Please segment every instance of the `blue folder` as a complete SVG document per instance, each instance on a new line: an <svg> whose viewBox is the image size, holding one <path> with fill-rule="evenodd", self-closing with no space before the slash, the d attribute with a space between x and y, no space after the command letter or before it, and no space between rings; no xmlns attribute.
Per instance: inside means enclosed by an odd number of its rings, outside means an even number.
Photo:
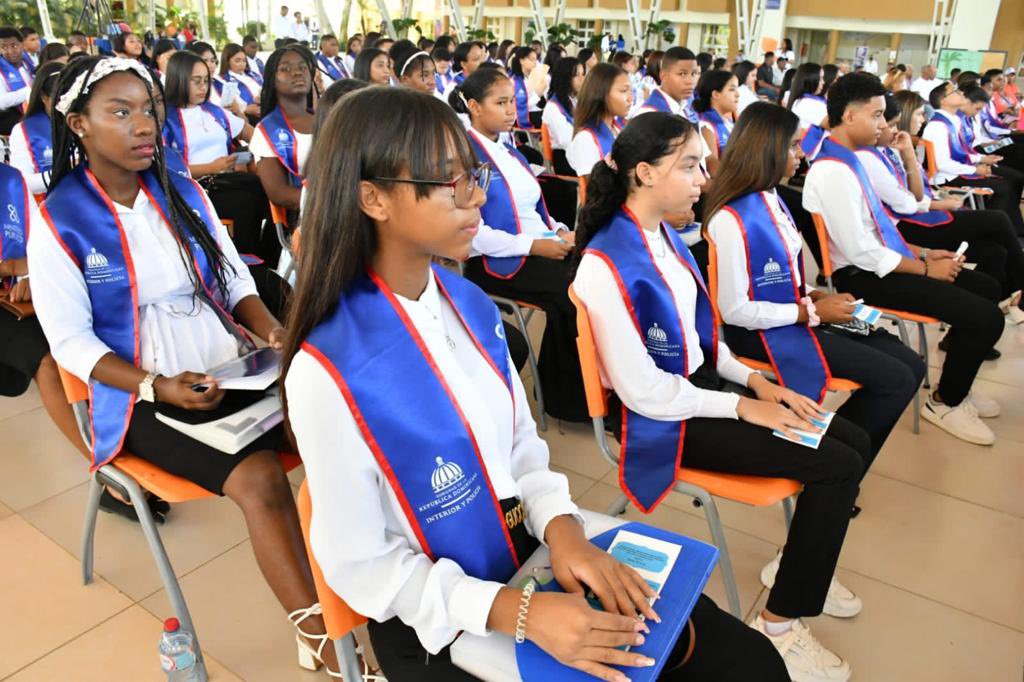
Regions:
<svg viewBox="0 0 1024 682"><path fill-rule="evenodd" d="M625 530L679 545L683 547L654 607L661 618L661 623L648 622L651 631L643 645L629 650L653 658L657 663L648 668L612 666L627 675L632 682L651 682L657 679L686 623L718 560L718 549L705 543L667 531L640 523L632 522L608 531L591 539L594 545L606 551L620 530ZM588 682L599 678L560 663L532 642L528 640L516 646L517 665L523 682ZM536 587L538 591L564 591L553 579L548 584Z"/></svg>

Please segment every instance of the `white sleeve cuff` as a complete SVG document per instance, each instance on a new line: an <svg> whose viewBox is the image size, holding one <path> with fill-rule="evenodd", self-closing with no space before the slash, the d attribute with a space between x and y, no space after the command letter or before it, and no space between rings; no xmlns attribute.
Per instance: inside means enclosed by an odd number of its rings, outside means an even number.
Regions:
<svg viewBox="0 0 1024 682"><path fill-rule="evenodd" d="M484 636L488 634L486 625L492 605L500 589L505 586L500 583L481 580L466 575L454 588L449 596L448 612L451 620L449 624L453 630L463 630L475 635Z"/></svg>
<svg viewBox="0 0 1024 682"><path fill-rule="evenodd" d="M57 359L59 364L88 385L93 370L101 358L113 351L97 337L93 336L89 338L78 339L74 344L74 358Z"/></svg>
<svg viewBox="0 0 1024 682"><path fill-rule="evenodd" d="M890 249L886 249L884 256L879 261L875 269L876 276L882 278L894 271L899 265L902 260L902 256L898 253Z"/></svg>
<svg viewBox="0 0 1024 682"><path fill-rule="evenodd" d="M740 395L733 393L698 389L698 404L695 416L709 418L723 418L738 419L737 408Z"/></svg>
<svg viewBox="0 0 1024 682"><path fill-rule="evenodd" d="M918 203L918 212L926 212L930 210L932 200L929 196L924 196Z"/></svg>
<svg viewBox="0 0 1024 682"><path fill-rule="evenodd" d="M526 521L531 532L542 544L546 544L544 537L547 525L555 518L565 515L572 516L580 523L581 527L585 528L585 523L576 505L572 503L568 493L567 482L565 492L554 492L546 494L526 504L527 517ZM529 557L520 557L520 561L524 561Z"/></svg>

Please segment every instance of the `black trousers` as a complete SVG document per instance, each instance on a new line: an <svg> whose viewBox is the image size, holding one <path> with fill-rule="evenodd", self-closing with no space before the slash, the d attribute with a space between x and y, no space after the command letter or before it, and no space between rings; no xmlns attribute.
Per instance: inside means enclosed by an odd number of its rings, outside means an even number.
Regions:
<svg viewBox="0 0 1024 682"><path fill-rule="evenodd" d="M865 475L898 420L914 396L926 374L926 368L921 358L896 337L883 330L876 330L869 336L858 336L818 327L813 329L834 377L856 381L863 387L854 392L836 413L865 430L871 441L871 449L864 462ZM760 336L757 332L730 325L723 327L728 347L740 355L763 361L769 360Z"/></svg>
<svg viewBox="0 0 1024 682"><path fill-rule="evenodd" d="M984 197L986 208L1003 212L1008 216L1016 234L1024 238L1024 221L1021 214L1020 205L1022 188L1024 188L1024 175L1011 169L997 166L993 171L994 177L967 179L958 177L944 184L956 187L982 187L991 189L995 192L992 196Z"/></svg>
<svg viewBox="0 0 1024 682"><path fill-rule="evenodd" d="M230 173L203 178L201 183L206 190L219 217L233 221L232 238L239 253L257 255L266 260L268 255L261 247L261 237L264 221L269 218L269 202L256 175L244 173Z"/></svg>
<svg viewBox="0 0 1024 682"><path fill-rule="evenodd" d="M785 185L775 187L779 196L789 209L794 221L804 240L807 244L820 272L822 268L821 251L812 216L802 205L802 192Z"/></svg>
<svg viewBox="0 0 1024 682"><path fill-rule="evenodd" d="M470 258L465 267L465 276L488 293L536 305L543 309L546 316L543 337L538 359L538 367L546 412L554 418L572 421L589 421L576 342L576 310L568 297L568 262L529 255L517 274L509 279L501 279L487 274L481 257Z"/></svg>
<svg viewBox="0 0 1024 682"><path fill-rule="evenodd" d="M926 227L901 220L896 226L908 242L918 246L956 251L962 241L966 241L969 245L966 255L968 262L978 263L976 271L987 273L997 280L1001 287L1001 298L1006 298L1013 292L1024 287L1024 251L1007 215L1001 211L989 210L978 211L962 210L952 212L953 222L935 227Z"/></svg>
<svg viewBox="0 0 1024 682"><path fill-rule="evenodd" d="M1002 157L1003 159L999 166L1007 166L1019 172L1024 172L1024 143L1019 136L1013 134L1014 143L993 152L993 155ZM977 147L976 150L980 153L986 153Z"/></svg>
<svg viewBox="0 0 1024 682"><path fill-rule="evenodd" d="M680 666L690 643L690 629L685 627L658 679L667 682L788 682L789 678L783 661L769 640L719 608L708 597L701 595L691 615L694 628L694 650L685 665ZM384 623L369 622L368 629L375 654L389 682L472 682L478 679L451 663L449 648L445 647L436 655L429 656L419 643L414 630L395 617Z"/></svg>
<svg viewBox="0 0 1024 682"><path fill-rule="evenodd" d="M991 276L976 271L962 270L955 281L950 283L915 274L891 273L882 278L852 266L835 271L833 279L838 290L864 299L867 304L903 310L938 318L951 326L946 338L949 344L938 385L939 394L945 404L956 407L965 398L985 357L1001 336L1004 326L1003 315L996 304L1000 295L999 284Z"/></svg>

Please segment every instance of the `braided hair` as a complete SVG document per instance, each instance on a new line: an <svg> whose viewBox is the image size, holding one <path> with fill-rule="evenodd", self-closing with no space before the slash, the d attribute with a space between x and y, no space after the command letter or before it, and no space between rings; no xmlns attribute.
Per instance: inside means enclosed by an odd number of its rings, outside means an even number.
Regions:
<svg viewBox="0 0 1024 682"><path fill-rule="evenodd" d="M235 274L234 268L227 262L219 245L200 216L187 204L174 185L170 183L165 162L165 151L160 139L161 120L158 116L154 123L154 155L151 168L167 200L168 210L167 219L179 245L179 254L187 271L197 297L203 294L203 282L196 268L193 251L193 242L199 246L212 268L220 295L227 297L227 270ZM63 179L81 163L88 163L87 149L69 127L65 115L57 109L56 103L71 87L80 74L85 74L86 83L96 67L109 57L86 57L72 61L62 71L53 96L54 106L51 113L53 148L53 160L48 195L55 191ZM68 113L84 113L96 88L94 83L88 90L80 93L70 106ZM144 84L154 112L158 111L153 86L132 70L113 72L133 74Z"/></svg>

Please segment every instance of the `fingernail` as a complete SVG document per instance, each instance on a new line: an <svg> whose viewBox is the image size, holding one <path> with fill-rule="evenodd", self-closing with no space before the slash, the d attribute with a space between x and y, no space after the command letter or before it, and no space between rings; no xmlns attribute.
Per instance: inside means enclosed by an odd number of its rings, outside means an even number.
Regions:
<svg viewBox="0 0 1024 682"><path fill-rule="evenodd" d="M641 657L643 656L637 658L640 665L649 667L655 665L655 660L651 658L647 657Z"/></svg>
<svg viewBox="0 0 1024 682"><path fill-rule="evenodd" d="M621 674L616 678L617 682L630 682L630 678L624 675Z"/></svg>
<svg viewBox="0 0 1024 682"><path fill-rule="evenodd" d="M644 644L646 638L642 635L637 635L634 641L635 645L639 646L640 645Z"/></svg>

